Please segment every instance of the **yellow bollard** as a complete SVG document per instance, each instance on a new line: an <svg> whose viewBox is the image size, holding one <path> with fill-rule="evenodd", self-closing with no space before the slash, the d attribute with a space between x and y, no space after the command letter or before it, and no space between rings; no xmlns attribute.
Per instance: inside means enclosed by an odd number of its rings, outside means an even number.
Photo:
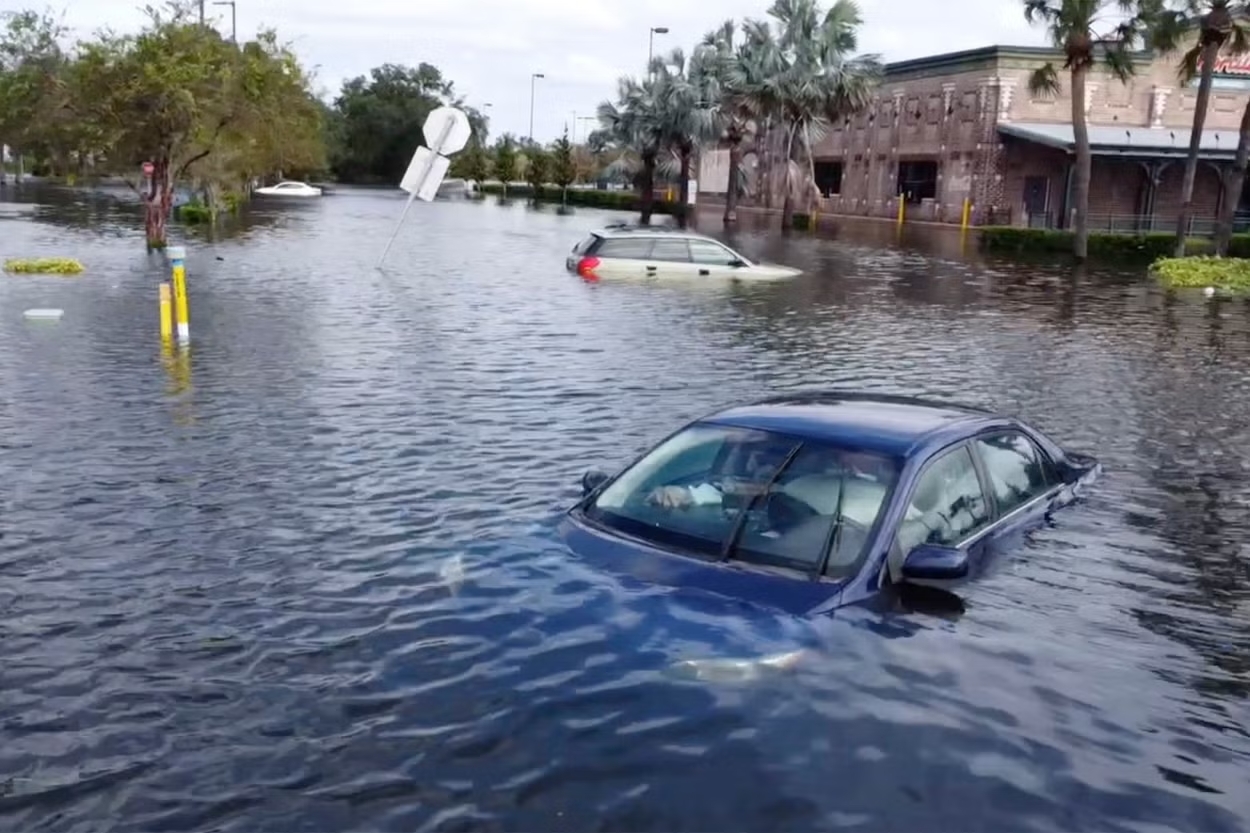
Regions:
<svg viewBox="0 0 1250 833"><path fill-rule="evenodd" d="M905 220L905 200L903 195L899 194L898 199L897 220L897 224L901 226Z"/></svg>
<svg viewBox="0 0 1250 833"><path fill-rule="evenodd" d="M172 278L177 336L179 343L184 344L190 342L189 317L189 312L185 276L185 247L169 247L169 255L172 261Z"/></svg>
<svg viewBox="0 0 1250 833"><path fill-rule="evenodd" d="M969 227L972 204L970 198L965 198L963 205L961 220L961 228L965 230Z"/></svg>
<svg viewBox="0 0 1250 833"><path fill-rule="evenodd" d="M173 315L171 287L169 282L162 282L159 286L160 336L163 344L172 340L173 328Z"/></svg>

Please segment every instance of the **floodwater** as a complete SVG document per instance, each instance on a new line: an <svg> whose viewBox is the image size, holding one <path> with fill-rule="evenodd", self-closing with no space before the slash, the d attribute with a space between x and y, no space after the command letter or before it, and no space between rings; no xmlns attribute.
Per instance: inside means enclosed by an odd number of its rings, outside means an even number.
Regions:
<svg viewBox="0 0 1250 833"><path fill-rule="evenodd" d="M88 264L81 278L0 276L0 827L42 831L621 830L1235 831L1250 827L1250 545L1250 306L1242 301L1160 292L1136 274L981 261L948 234L878 225L787 239L748 227L734 237L745 252L808 269L794 282L755 286L587 285L562 270L567 249L606 213L449 202L415 205L383 271L373 265L403 206L403 195L345 189L317 202L256 210L239 230L187 244L193 345L189 355L163 356L157 337L157 283L166 270L136 236L137 214L100 197L23 193L44 205L0 211L0 256L70 255ZM1106 473L1086 502L1057 517L994 575L941 605L807 623L619 583L562 553L551 530L588 466L618 466L686 420L737 399L814 384L950 397L1010 410L1105 463ZM775 653L812 638L821 648L795 670L748 680L694 680L668 672L681 659ZM28 307L64 308L60 322L25 321Z"/></svg>

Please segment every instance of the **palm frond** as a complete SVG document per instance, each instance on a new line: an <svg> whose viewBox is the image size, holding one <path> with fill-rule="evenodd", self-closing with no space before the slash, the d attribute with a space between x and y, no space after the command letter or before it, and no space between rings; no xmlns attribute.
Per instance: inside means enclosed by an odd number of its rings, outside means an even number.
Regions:
<svg viewBox="0 0 1250 833"><path fill-rule="evenodd" d="M1057 96L1062 92L1058 77L1058 71L1052 62L1048 62L1035 70L1029 77L1027 86L1031 94L1038 96L1046 95Z"/></svg>

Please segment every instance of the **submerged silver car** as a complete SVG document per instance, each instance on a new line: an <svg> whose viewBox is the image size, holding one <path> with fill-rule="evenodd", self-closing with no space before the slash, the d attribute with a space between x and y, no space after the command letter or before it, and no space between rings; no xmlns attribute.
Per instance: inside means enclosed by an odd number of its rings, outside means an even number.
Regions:
<svg viewBox="0 0 1250 833"><path fill-rule="evenodd" d="M783 266L753 262L713 238L686 230L668 227L619 224L607 226L593 231L575 246L566 260L566 268L587 280L652 278L667 279L686 279L775 280L801 275L801 270Z"/></svg>

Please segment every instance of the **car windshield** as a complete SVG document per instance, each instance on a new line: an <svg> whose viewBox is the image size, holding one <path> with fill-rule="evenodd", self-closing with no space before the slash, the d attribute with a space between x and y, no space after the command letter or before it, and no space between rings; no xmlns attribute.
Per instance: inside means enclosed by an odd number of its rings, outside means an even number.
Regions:
<svg viewBox="0 0 1250 833"><path fill-rule="evenodd" d="M866 556L870 534L896 480L899 467L897 459L875 453L758 430L698 422L664 441L609 484L585 510L590 519L635 537L708 556L814 572L841 579L855 573Z"/></svg>

